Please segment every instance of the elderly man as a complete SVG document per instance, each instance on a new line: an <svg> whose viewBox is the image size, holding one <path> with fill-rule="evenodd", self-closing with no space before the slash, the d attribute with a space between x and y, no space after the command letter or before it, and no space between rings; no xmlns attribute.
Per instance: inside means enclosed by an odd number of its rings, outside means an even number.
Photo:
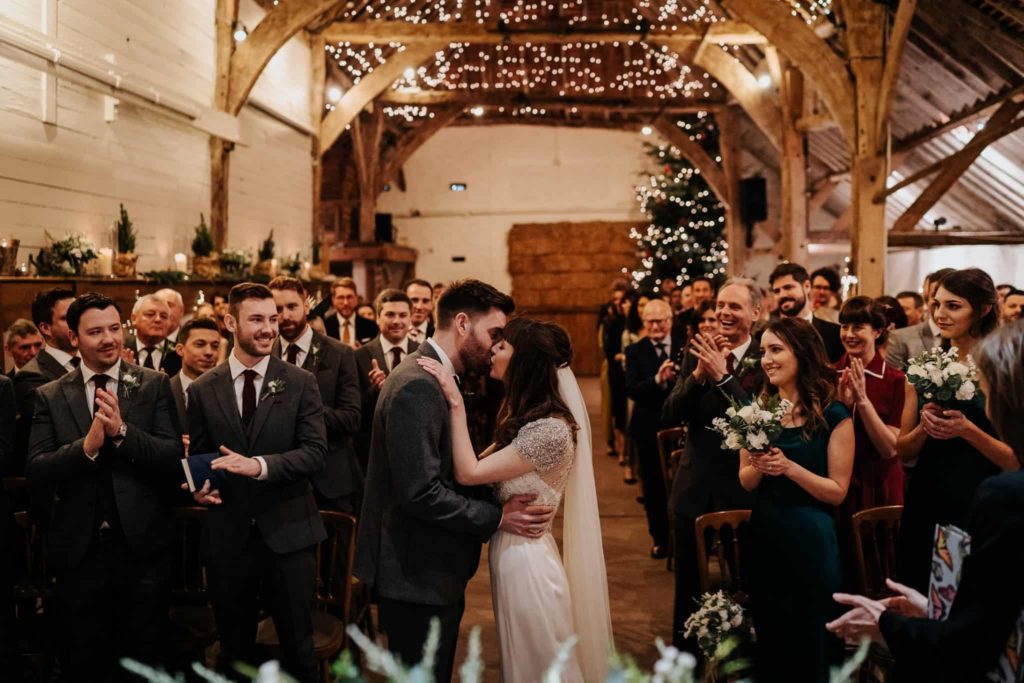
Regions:
<svg viewBox="0 0 1024 683"><path fill-rule="evenodd" d="M164 288L154 293L154 296L164 302L168 306L170 313L168 324L168 332L165 337L170 345L176 345L179 331L185 315L185 309L183 300L181 294L176 290L169 288Z"/></svg>
<svg viewBox="0 0 1024 683"><path fill-rule="evenodd" d="M168 343L167 336L171 322L170 307L153 293L143 296L136 301L131 314L131 322L136 334L125 343L126 359L148 369L160 370L171 376L177 375L181 368L181 358L176 352L173 344Z"/></svg>
<svg viewBox="0 0 1024 683"><path fill-rule="evenodd" d="M681 341L669 333L672 326L672 312L668 303L660 299L653 299L644 307L643 318L646 337L625 348L626 374L626 395L635 402L628 429L638 448L639 469L644 491L644 505L648 522L648 529L653 541L651 556L657 560L667 555L668 529L666 489L657 446L657 432L663 427L661 417L663 404L670 392L676 378L678 369L676 362L680 355Z"/></svg>
<svg viewBox="0 0 1024 683"><path fill-rule="evenodd" d="M44 344L43 338L38 329L32 322L26 319L18 319L5 331L4 346L6 350L12 357L14 365L7 374L12 378L30 361L35 358L42 349Z"/></svg>

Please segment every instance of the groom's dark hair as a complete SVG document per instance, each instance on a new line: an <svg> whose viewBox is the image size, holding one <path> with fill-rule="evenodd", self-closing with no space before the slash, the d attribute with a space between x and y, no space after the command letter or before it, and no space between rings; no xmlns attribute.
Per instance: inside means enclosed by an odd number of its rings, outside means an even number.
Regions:
<svg viewBox="0 0 1024 683"><path fill-rule="evenodd" d="M437 308L437 329L446 329L451 326L456 315L461 312L467 313L470 317L485 314L492 309L497 309L508 315L514 311L515 307L513 299L490 285L475 279L465 279L453 283L447 288L438 301Z"/></svg>

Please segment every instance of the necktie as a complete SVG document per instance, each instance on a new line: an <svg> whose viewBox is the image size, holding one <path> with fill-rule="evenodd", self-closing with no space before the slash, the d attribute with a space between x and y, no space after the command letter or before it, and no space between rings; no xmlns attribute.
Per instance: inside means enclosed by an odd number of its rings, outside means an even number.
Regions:
<svg viewBox="0 0 1024 683"><path fill-rule="evenodd" d="M146 353L146 357L142 365L142 367L150 369L155 369L153 362L153 354L155 351L155 347L148 346L143 349Z"/></svg>
<svg viewBox="0 0 1024 683"><path fill-rule="evenodd" d="M244 381L242 396L242 420L244 425L248 427L251 421L256 408L256 400L255 379L258 373L252 369L243 371Z"/></svg>
<svg viewBox="0 0 1024 683"><path fill-rule="evenodd" d="M668 355L664 344L658 343L656 347L658 358L659 363L663 363L667 359Z"/></svg>
<svg viewBox="0 0 1024 683"><path fill-rule="evenodd" d="M735 370L736 359L734 354L731 352L729 352L726 359L726 374L729 375L733 374Z"/></svg>
<svg viewBox="0 0 1024 683"><path fill-rule="evenodd" d="M81 361L81 358L77 356L73 356L69 361L72 367L77 369L80 365Z"/></svg>
<svg viewBox="0 0 1024 683"><path fill-rule="evenodd" d="M402 353L402 349L396 346L391 349L391 353L392 357L391 362L391 369L392 371L398 366L401 361Z"/></svg>
<svg viewBox="0 0 1024 683"><path fill-rule="evenodd" d="M288 362L294 365L297 365L298 354L300 350L297 344L292 343L294 344L290 344L287 350L287 362Z"/></svg>
<svg viewBox="0 0 1024 683"><path fill-rule="evenodd" d="M97 399L99 390L106 390L106 385L110 378L110 377L105 374L98 374L93 376L93 380L96 396L94 396L93 413L94 417L99 410L100 405Z"/></svg>
<svg viewBox="0 0 1024 683"><path fill-rule="evenodd" d="M352 345L351 324L348 320L344 320L342 324L342 336L341 341L345 344L350 346Z"/></svg>

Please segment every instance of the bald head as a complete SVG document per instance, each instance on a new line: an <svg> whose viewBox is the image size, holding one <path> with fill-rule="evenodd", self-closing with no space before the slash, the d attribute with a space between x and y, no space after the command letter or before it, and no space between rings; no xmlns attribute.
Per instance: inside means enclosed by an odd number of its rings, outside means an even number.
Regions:
<svg viewBox="0 0 1024 683"><path fill-rule="evenodd" d="M670 305L662 299L653 299L646 304L643 313L643 321L647 335L652 341L659 342L663 340L668 334L671 328L672 322L672 311Z"/></svg>

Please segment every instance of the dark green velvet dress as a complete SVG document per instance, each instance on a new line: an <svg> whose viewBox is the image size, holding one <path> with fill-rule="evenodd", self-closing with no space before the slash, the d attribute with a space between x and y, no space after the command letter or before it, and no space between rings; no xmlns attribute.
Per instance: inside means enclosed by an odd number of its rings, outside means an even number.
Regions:
<svg viewBox="0 0 1024 683"><path fill-rule="evenodd" d="M751 608L757 639L757 681L794 683L828 681L829 667L841 663L843 644L825 629L825 624L841 612L831 595L841 588L840 556L837 539L834 508L817 500L787 477L764 476L759 486L751 521ZM821 428L806 441L802 439L802 428L786 428L775 443L791 461L820 476L828 476L828 441L835 427L851 415L841 403L833 402L824 409L828 429Z"/></svg>

